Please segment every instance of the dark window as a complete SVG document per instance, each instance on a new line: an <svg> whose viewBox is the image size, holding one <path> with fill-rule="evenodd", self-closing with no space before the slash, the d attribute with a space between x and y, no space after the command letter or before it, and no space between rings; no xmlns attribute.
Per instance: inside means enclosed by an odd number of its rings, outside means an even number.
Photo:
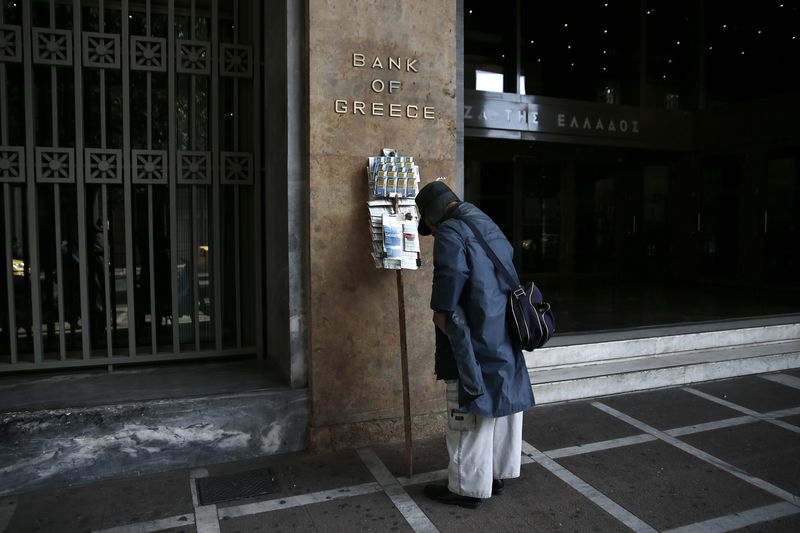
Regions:
<svg viewBox="0 0 800 533"><path fill-rule="evenodd" d="M635 57L637 46L639 8L637 4L615 1L580 2L576 1L559 2L521 2L521 73L525 94L614 103L637 103L635 94L638 78Z"/></svg>
<svg viewBox="0 0 800 533"><path fill-rule="evenodd" d="M649 107L665 107L671 109L692 108L695 101L694 94L690 94L690 73L698 58L698 37L693 30L696 14L694 4L685 1L647 0L645 16L646 24L646 91L645 104Z"/></svg>
<svg viewBox="0 0 800 533"><path fill-rule="evenodd" d="M465 36L464 53L465 77L464 84L466 89L471 89L498 92L516 92L515 78L516 74L516 18L517 0L499 0L490 3L476 0L466 0L464 6L464 28Z"/></svg>
<svg viewBox="0 0 800 533"><path fill-rule="evenodd" d="M709 103L739 102L767 96L800 90L800 7L797 2L772 1L768 2L725 3L707 4L705 31L706 37L705 48L707 67L707 87Z"/></svg>

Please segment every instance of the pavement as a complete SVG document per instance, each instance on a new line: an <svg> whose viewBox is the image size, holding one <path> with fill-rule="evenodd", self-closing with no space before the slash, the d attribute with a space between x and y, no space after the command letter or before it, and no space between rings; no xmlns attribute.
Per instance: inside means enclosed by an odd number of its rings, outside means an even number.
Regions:
<svg viewBox="0 0 800 533"><path fill-rule="evenodd" d="M413 441L414 476L406 477L402 442L325 455L300 453L266 456L258 459L29 492L0 498L0 532L39 532L263 532L440 531L444 532L629 531L800 531L800 369L780 372L537 407L525 413L522 476L507 482L504 493L485 501L477 511L439 504L423 496L424 484L446 480L447 453L443 436Z"/></svg>

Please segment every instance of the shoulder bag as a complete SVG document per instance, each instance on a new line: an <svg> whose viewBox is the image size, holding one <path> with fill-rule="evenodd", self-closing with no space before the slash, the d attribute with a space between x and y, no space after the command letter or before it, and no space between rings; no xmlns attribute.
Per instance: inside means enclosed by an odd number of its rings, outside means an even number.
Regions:
<svg viewBox="0 0 800 533"><path fill-rule="evenodd" d="M512 289L508 298L507 311L507 318L513 331L519 340L521 349L527 351L531 351L544 345L555 333L555 320L550 304L543 301L543 296L539 288L532 281L520 285L503 265L472 221L456 215L452 217L462 221L468 226L494 265L496 269Z"/></svg>

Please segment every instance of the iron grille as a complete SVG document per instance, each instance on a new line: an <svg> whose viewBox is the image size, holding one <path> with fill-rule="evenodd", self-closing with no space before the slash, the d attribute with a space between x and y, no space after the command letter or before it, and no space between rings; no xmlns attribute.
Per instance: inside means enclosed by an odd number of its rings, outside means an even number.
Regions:
<svg viewBox="0 0 800 533"><path fill-rule="evenodd" d="M260 271L262 157L260 150L260 2L249 0L144 0L140 1L34 0L0 4L0 256L4 265L0 279L0 372L53 367L66 367L257 353L263 342L259 319L262 314Z"/></svg>

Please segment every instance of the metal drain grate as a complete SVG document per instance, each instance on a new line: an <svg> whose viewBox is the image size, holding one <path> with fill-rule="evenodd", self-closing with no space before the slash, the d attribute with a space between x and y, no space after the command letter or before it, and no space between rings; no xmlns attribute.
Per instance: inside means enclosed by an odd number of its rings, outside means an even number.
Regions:
<svg viewBox="0 0 800 533"><path fill-rule="evenodd" d="M272 493L278 490L277 481L271 469L265 468L218 477L196 478L198 497L202 505L208 505L222 502L255 497Z"/></svg>

